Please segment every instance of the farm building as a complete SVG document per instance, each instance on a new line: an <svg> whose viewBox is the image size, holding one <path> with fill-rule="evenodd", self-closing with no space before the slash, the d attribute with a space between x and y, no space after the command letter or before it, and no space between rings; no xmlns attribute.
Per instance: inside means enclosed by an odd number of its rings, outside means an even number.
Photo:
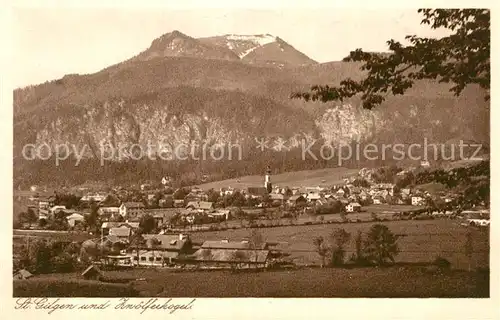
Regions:
<svg viewBox="0 0 500 320"><path fill-rule="evenodd" d="M179 235L168 235L146 234L142 236L146 242L144 246L127 254L132 264L142 266L164 266L173 262L180 257L191 253L192 249L192 244L190 238L186 235L181 234ZM129 264L125 260L124 263Z"/></svg>
<svg viewBox="0 0 500 320"><path fill-rule="evenodd" d="M114 228L118 228L125 227L129 228L133 232L135 232L139 227L139 223L137 222L104 222L101 226L103 236L104 235L108 235L110 230Z"/></svg>
<svg viewBox="0 0 500 320"><path fill-rule="evenodd" d="M231 241L223 240L221 241L205 241L202 245L200 249L196 251L193 255L194 260L198 263L207 264L213 266L220 267L229 266L243 268L256 267L263 268L268 265L271 254L270 244L264 243L259 245L254 248L248 241Z"/></svg>
<svg viewBox="0 0 500 320"><path fill-rule="evenodd" d="M133 220L137 219L139 215L144 213L144 211L145 207L143 203L139 202L125 202L119 207L119 211L121 216L122 216L128 220Z"/></svg>
<svg viewBox="0 0 500 320"><path fill-rule="evenodd" d="M350 202L346 207L346 211L349 212L357 212L361 211L361 205L359 203L355 202Z"/></svg>
<svg viewBox="0 0 500 320"><path fill-rule="evenodd" d="M191 201L186 205L186 209L188 209L206 212L210 212L214 210L214 206L212 202L200 201Z"/></svg>
<svg viewBox="0 0 500 320"><path fill-rule="evenodd" d="M24 269L23 269L16 271L13 275L13 279L16 280L25 280L31 278L33 275L28 271Z"/></svg>
<svg viewBox="0 0 500 320"><path fill-rule="evenodd" d="M174 199L174 207L176 208L180 208L184 207L185 201L182 199Z"/></svg>
<svg viewBox="0 0 500 320"><path fill-rule="evenodd" d="M425 204L425 199L423 197L417 196L412 196L411 199L411 204L414 206L421 206Z"/></svg>
<svg viewBox="0 0 500 320"><path fill-rule="evenodd" d="M132 232L131 228L125 225L122 226L109 229L109 236L113 236L123 241L129 241L130 238L132 234Z"/></svg>
<svg viewBox="0 0 500 320"><path fill-rule="evenodd" d="M120 208L118 207L101 207L98 209L98 213L100 217L114 217L118 215L120 211Z"/></svg>
<svg viewBox="0 0 500 320"><path fill-rule="evenodd" d="M68 225L71 227L73 227L78 224L83 222L84 220L84 216L80 214L76 213L74 213L66 217L67 221L68 221Z"/></svg>

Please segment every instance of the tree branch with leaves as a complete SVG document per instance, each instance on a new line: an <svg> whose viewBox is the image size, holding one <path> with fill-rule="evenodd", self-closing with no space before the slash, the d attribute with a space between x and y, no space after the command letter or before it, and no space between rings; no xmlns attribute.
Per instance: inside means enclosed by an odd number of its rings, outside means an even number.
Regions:
<svg viewBox="0 0 500 320"><path fill-rule="evenodd" d="M468 85L478 85L486 91L484 100L489 101L490 94L490 11L485 9L419 9L418 13L423 15L421 24L428 25L433 29L445 28L451 31L449 35L438 39L421 37L414 35L409 35L405 38L410 44L406 46L399 42L392 39L386 42L391 53L386 54L365 52L361 49L354 50L342 61L349 62L362 62L361 70L367 72L366 77L360 81L355 81L350 78L345 79L340 82L340 86L318 85L312 86L309 92L294 92L291 97L300 99L325 102L334 101L343 101L354 96L361 95L363 108L372 109L383 102L389 94L396 95L401 95L411 88L416 81L426 79L453 84L450 90L458 97Z"/></svg>

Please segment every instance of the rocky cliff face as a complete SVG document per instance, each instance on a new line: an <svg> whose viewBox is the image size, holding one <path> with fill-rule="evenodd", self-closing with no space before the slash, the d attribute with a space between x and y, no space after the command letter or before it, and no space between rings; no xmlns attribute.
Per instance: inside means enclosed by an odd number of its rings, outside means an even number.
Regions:
<svg viewBox="0 0 500 320"><path fill-rule="evenodd" d="M319 118L315 119L315 123L319 130L321 137L327 142L341 145L350 143L354 141L359 142L373 138L376 134L378 128L381 128L384 124L388 122L388 119L378 111L370 111L354 107L349 104L344 105L340 105L327 109Z"/></svg>

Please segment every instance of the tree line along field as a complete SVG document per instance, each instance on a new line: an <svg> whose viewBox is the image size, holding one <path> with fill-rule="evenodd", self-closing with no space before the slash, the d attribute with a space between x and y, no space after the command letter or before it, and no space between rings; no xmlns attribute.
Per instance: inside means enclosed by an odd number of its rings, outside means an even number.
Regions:
<svg viewBox="0 0 500 320"><path fill-rule="evenodd" d="M448 259L454 269L468 269L470 264L470 268L484 268L489 266L489 234L487 230L468 228L459 225L458 221L445 219L441 220L413 220L389 221L381 222L395 234L400 235L398 245L401 252L396 258L396 262L413 263L430 263L438 256ZM366 233L375 222L358 224L354 223L328 224L266 228L259 229L265 241L278 242L280 248L291 253L290 257L296 264L319 265L320 258L313 245L313 238L323 236L326 240L336 228L342 228L351 234L351 241L346 245L347 259L355 250L354 238L359 230ZM196 242L202 242L206 240L214 240L226 238L230 240L241 240L249 237L251 229L244 228L219 231L194 233L190 236ZM469 231L472 236L472 258L468 258L465 252L466 235Z"/></svg>

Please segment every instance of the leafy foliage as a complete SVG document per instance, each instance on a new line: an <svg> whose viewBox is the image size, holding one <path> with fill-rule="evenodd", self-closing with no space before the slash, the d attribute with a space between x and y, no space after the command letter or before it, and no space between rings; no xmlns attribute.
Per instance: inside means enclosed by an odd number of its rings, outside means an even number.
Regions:
<svg viewBox="0 0 500 320"><path fill-rule="evenodd" d="M325 260L327 255L329 251L329 248L325 240L322 236L320 236L313 239L313 243L315 247L317 252L319 255L321 259L321 267L324 267L325 265Z"/></svg>
<svg viewBox="0 0 500 320"><path fill-rule="evenodd" d="M183 200L190 192L191 191L187 188L180 188L176 190L173 195L173 198L177 200Z"/></svg>
<svg viewBox="0 0 500 320"><path fill-rule="evenodd" d="M154 217L149 214L145 214L147 215L142 216L140 220L139 227L141 229L142 233L147 234L152 232L157 226Z"/></svg>
<svg viewBox="0 0 500 320"><path fill-rule="evenodd" d="M86 224L90 229L91 230L95 231L99 230L99 217L98 212L99 206L94 202L93 201L90 205L90 213L85 215L84 216L84 220Z"/></svg>
<svg viewBox="0 0 500 320"><path fill-rule="evenodd" d="M334 266L340 266L344 264L345 256L345 246L349 241L352 235L346 231L342 227L332 232L331 237L332 242L331 263Z"/></svg>
<svg viewBox="0 0 500 320"><path fill-rule="evenodd" d="M484 99L489 100L490 78L490 11L485 9L418 9L423 16L421 24L429 25L432 29L445 28L449 30L451 34L440 39L426 38L410 35L405 38L411 44L407 46L392 39L386 42L391 54L369 53L357 48L343 61L363 62L361 69L368 72L366 78L360 81L356 81L349 78L342 80L339 87L331 87L327 85L316 85L311 88L311 92L295 93L291 97L324 102L342 100L360 94L363 101L363 107L370 110L383 102L387 94L398 95L404 94L416 81L424 79L437 79L443 83L454 83L450 90L456 95L460 95L467 85L476 84L487 91Z"/></svg>
<svg viewBox="0 0 500 320"><path fill-rule="evenodd" d="M76 207L80 204L80 201L81 197L79 197L73 194L61 194L57 193L55 197L54 204L55 205L62 205L69 209Z"/></svg>
<svg viewBox="0 0 500 320"><path fill-rule="evenodd" d="M22 246L21 251L19 265L20 268L24 268L34 273L72 272L77 268L78 264L79 245L71 242L39 240L35 240Z"/></svg>
<svg viewBox="0 0 500 320"><path fill-rule="evenodd" d="M366 258L370 261L378 265L383 265L388 261L395 262L394 258L399 252L397 244L397 236L392 233L387 226L380 224L374 224L370 229L368 233L364 242L364 248L363 253Z"/></svg>
<svg viewBox="0 0 500 320"><path fill-rule="evenodd" d="M36 222L38 219L38 217L34 210L30 208L28 208L27 211L24 212L24 211L20 213L19 217L19 221L20 223L24 223L26 222L31 224L32 223Z"/></svg>

